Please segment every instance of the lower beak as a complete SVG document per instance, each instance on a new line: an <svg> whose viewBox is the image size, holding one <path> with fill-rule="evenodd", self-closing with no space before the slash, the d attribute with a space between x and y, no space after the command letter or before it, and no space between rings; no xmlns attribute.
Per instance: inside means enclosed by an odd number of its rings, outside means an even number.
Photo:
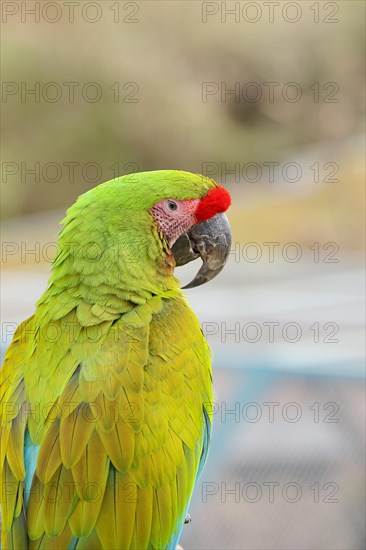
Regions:
<svg viewBox="0 0 366 550"><path fill-rule="evenodd" d="M194 225L184 234L179 237L172 247L172 251L174 255L177 266L184 265L200 257L203 262L201 267L192 281L183 288L192 288L203 284L215 278L222 270L227 260L231 245L231 233L229 223L225 214L219 214L209 219Z"/></svg>

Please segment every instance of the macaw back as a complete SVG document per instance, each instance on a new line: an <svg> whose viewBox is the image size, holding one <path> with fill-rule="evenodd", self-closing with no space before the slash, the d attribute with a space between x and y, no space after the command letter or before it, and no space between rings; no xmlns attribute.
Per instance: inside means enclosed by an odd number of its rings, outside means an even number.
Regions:
<svg viewBox="0 0 366 550"><path fill-rule="evenodd" d="M155 297L115 319L109 319L105 312L94 318L95 312L79 316L74 312L36 328L34 316L20 326L7 353L2 371L1 390L1 442L3 529L3 548L128 548L175 548L199 468L205 460L210 430L211 376L210 354L196 318L182 296L174 291L165 296ZM24 397L25 380L29 384L28 399Z"/></svg>

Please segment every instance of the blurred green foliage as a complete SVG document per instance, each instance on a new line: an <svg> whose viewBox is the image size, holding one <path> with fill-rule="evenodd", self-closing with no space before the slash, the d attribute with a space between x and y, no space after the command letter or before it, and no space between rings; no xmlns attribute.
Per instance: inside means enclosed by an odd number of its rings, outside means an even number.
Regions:
<svg viewBox="0 0 366 550"><path fill-rule="evenodd" d="M339 2L338 24L314 23L308 12L299 22L292 24L278 18L273 24L265 20L252 24L228 18L225 24L216 16L202 23L202 2L161 2L155 1L138 2L138 23L114 23L110 13L94 24L76 18L74 24L63 19L54 24L29 20L26 24L14 17L3 25L3 81L32 89L38 81L41 91L46 84L54 81L62 90L62 97L56 103L41 99L38 103L28 94L22 102L20 92L3 98L2 110L3 160L2 195L3 214L7 217L65 207L87 189L116 175L136 170L172 168L201 172L204 162L241 163L275 161L291 157L291 152L313 148L315 160L318 144L335 141L339 143L363 131L364 101L364 3L355 1ZM263 92L261 99L254 102L228 94L222 101L219 93L202 100L202 87L204 82L225 84L228 89L250 82L258 82ZM302 90L301 101L285 102L281 95L284 84L295 81ZM82 97L81 91L88 82L96 82L102 91L101 99L93 104ZM234 190L238 203L245 202L246 192L262 197L274 191L242 185ZM343 189L351 191L358 205L360 177L349 181L343 169ZM48 181L56 176L51 166L46 179L41 169L48 163L55 163L63 169L57 182ZM337 103L324 103L324 98L333 88L323 89L324 83L335 82ZM31 175L22 174L21 162L29 170L38 162L40 166L39 182ZM362 153L347 168L350 174L359 173ZM68 100L68 82L76 82L74 103ZM275 101L269 101L267 82L275 82ZM90 162L100 165L100 172L90 168L85 179L82 168ZM75 162L75 181L70 181L70 168L63 163ZM14 168L15 174L4 174L4 163ZM115 82L119 82L120 100L115 102ZM138 102L127 102L135 86L137 93L132 97ZM263 211L256 220L269 219ZM315 101L316 85L319 92L319 100ZM329 206L328 196L321 199Z"/></svg>

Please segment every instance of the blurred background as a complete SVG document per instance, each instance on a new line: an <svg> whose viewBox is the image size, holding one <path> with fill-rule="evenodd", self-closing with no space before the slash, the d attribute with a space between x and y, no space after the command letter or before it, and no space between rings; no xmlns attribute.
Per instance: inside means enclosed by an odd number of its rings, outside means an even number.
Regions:
<svg viewBox="0 0 366 550"><path fill-rule="evenodd" d="M204 473L198 482L190 508L192 522L184 528L181 542L185 549L365 549L364 320L364 80L365 4L360 1L237 2L159 1L128 2L103 0L98 2L2 2L2 289L2 349L6 347L17 324L34 312L34 304L46 286L57 233L64 211L81 193L117 175L153 169L180 169L207 174L228 187L234 202L229 214L234 243L228 265L216 281L187 293L214 353L215 410L212 448ZM197 266L191 265L179 273L185 282Z"/></svg>

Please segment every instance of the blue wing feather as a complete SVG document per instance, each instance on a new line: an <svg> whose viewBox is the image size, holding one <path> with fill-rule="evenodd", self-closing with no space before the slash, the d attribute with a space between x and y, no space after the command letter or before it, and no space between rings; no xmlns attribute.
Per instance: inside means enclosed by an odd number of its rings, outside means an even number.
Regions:
<svg viewBox="0 0 366 550"><path fill-rule="evenodd" d="M25 475L24 492L24 497L26 511L28 508L28 503L33 479L36 469L36 464L39 450L39 446L33 444L28 431L25 433L24 450L24 462L26 477Z"/></svg>

